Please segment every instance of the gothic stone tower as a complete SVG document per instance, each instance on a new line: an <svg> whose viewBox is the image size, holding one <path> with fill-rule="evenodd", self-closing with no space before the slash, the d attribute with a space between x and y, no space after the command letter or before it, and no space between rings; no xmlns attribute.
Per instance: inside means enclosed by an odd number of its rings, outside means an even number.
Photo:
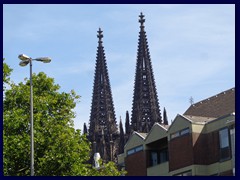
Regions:
<svg viewBox="0 0 240 180"><path fill-rule="evenodd" d="M118 149L117 145L118 143L119 135L117 127L115 114L113 102L110 85L107 66L102 39L103 37L102 31L99 27L98 36L97 34L98 39L98 43L96 63L95 70L94 82L92 98L91 110L89 126L88 137L89 140L92 144L92 156L95 152L99 152L103 161L107 162L110 161L116 161L117 149Z"/></svg>
<svg viewBox="0 0 240 180"><path fill-rule="evenodd" d="M144 133L148 133L155 122L162 123L162 120L158 100L156 88L153 73L147 39L145 30L144 29L144 21L145 23L144 15L141 13L139 17L140 27L138 47L137 58L136 70L135 77L134 92L132 109L131 126L133 131L143 132Z"/></svg>

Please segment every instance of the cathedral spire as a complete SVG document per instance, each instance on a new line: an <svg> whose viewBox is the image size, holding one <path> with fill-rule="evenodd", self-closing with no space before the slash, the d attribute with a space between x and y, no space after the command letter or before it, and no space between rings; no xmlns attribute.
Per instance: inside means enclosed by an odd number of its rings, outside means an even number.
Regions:
<svg viewBox="0 0 240 180"><path fill-rule="evenodd" d="M106 60L104 50L102 38L103 38L103 32L100 27L97 35L98 39L98 43L95 70L94 81L92 98L91 111L89 125L88 137L89 141L93 143L92 151L93 149L92 155L97 152L99 152L101 157L105 162L109 161L113 161L116 155L116 151L117 147L116 139L118 138L118 132L113 102L108 72Z"/></svg>
<svg viewBox="0 0 240 180"><path fill-rule="evenodd" d="M144 29L144 21L145 23L144 15L141 13L139 17L140 27L138 47L137 58L134 89L132 112L131 122L132 130L140 132L148 133L155 122L161 123L162 121L156 88L153 72L150 56L147 39L146 33Z"/></svg>

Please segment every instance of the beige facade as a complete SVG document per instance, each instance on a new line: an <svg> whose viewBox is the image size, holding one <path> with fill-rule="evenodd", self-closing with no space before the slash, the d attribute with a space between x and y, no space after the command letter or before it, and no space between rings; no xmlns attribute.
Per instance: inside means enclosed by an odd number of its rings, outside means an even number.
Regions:
<svg viewBox="0 0 240 180"><path fill-rule="evenodd" d="M146 176L172 176L185 175L200 176L223 175L234 175L235 171L235 147L235 114L233 113L219 118L200 117L177 115L172 124L168 127L155 123L151 130L148 134L134 133L133 134L125 146L124 154L119 155L119 164L124 164L131 155L131 150L135 153L144 152L145 157L143 162L146 169ZM210 158L209 162L214 161L211 163L199 161L200 158L207 158L212 155L210 154L206 156L200 152L209 153L214 153L216 148L220 152L219 142L216 144L211 144L212 141L216 142L219 141L219 131L226 129L229 135L228 137L229 146L231 149L231 153L227 159L221 160L220 156L215 159ZM161 147L167 149L169 158L167 161L161 162L156 162L155 164L151 164L151 151L161 152ZM184 158L180 161L184 161L185 155L189 165L187 166L183 165L179 162L179 165L171 163L171 156L175 157L178 153ZM205 138L211 137L216 139L211 139L210 144L215 147L202 147L201 141L205 141ZM174 150L174 155L171 154L171 147L177 146L179 140L180 145L176 153ZM183 147L186 143L191 145L191 148ZM140 151L135 151L137 147ZM174 169L175 166L181 168ZM171 165L174 170L171 170ZM179 156L178 161L181 159ZM208 146L207 143L204 145ZM205 150L201 149L205 148Z"/></svg>
<svg viewBox="0 0 240 180"><path fill-rule="evenodd" d="M155 123L148 134L135 132L131 136L125 146L123 154L119 155L118 159L120 164L125 167L129 175L158 176L227 176L235 175L235 87L226 91L191 105L183 115L178 114L170 126Z"/></svg>

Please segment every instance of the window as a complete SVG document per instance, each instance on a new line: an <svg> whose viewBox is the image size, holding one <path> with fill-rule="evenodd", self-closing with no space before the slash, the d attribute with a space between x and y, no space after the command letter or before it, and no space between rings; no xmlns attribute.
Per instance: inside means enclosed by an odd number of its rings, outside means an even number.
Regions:
<svg viewBox="0 0 240 180"><path fill-rule="evenodd" d="M171 139L175 138L180 136L179 130L178 132L171 134Z"/></svg>
<svg viewBox="0 0 240 180"><path fill-rule="evenodd" d="M139 152L139 151L143 150L143 146L139 146L135 148L135 152Z"/></svg>
<svg viewBox="0 0 240 180"><path fill-rule="evenodd" d="M189 128L188 128L181 130L180 135L181 133L181 136L189 133L190 132Z"/></svg>
<svg viewBox="0 0 240 180"><path fill-rule="evenodd" d="M101 73L100 78L100 83L104 82L103 81L103 75Z"/></svg>
<svg viewBox="0 0 240 180"><path fill-rule="evenodd" d="M168 149L166 148L159 150L154 150L150 152L150 166L154 166L158 164L164 163L164 162L168 161Z"/></svg>
<svg viewBox="0 0 240 180"><path fill-rule="evenodd" d="M229 142L228 129L227 128L219 131L220 141L220 148L224 148L229 147Z"/></svg>
<svg viewBox="0 0 240 180"><path fill-rule="evenodd" d="M145 60L144 58L142 63L144 63L142 65L144 71L145 69Z"/></svg>
<svg viewBox="0 0 240 180"><path fill-rule="evenodd" d="M133 149L131 149L127 151L127 155L129 155L134 154L135 150Z"/></svg>
<svg viewBox="0 0 240 180"><path fill-rule="evenodd" d="M168 150L166 149L164 149L160 151L160 163L164 163L164 162L168 161Z"/></svg>
<svg viewBox="0 0 240 180"><path fill-rule="evenodd" d="M154 166L158 164L158 156L157 152L151 152L151 162L152 160L151 165Z"/></svg>
<svg viewBox="0 0 240 180"><path fill-rule="evenodd" d="M235 127L231 129L230 130L231 142L230 140L231 144L231 148L232 152L231 151L232 155L232 161L233 173L235 177Z"/></svg>
<svg viewBox="0 0 240 180"><path fill-rule="evenodd" d="M127 155L130 155L143 150L143 146L141 145L142 146L138 146L127 151Z"/></svg>
<svg viewBox="0 0 240 180"><path fill-rule="evenodd" d="M226 128L219 131L220 150L220 160L225 160L230 158L230 150L229 137L229 133L228 128Z"/></svg>
<svg viewBox="0 0 240 180"><path fill-rule="evenodd" d="M177 137L185 135L190 133L190 129L188 128L186 128L184 129L171 134L170 137L172 139L176 138Z"/></svg>

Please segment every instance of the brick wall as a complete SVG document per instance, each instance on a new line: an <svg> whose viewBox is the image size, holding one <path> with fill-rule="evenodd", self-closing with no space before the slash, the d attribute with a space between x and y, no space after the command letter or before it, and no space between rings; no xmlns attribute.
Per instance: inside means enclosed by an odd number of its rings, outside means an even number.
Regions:
<svg viewBox="0 0 240 180"><path fill-rule="evenodd" d="M193 144L194 160L194 164L208 165L219 161L220 152L219 145L219 138L218 131L217 131L206 134L193 133L192 135L193 137Z"/></svg>
<svg viewBox="0 0 240 180"><path fill-rule="evenodd" d="M125 158L125 163L126 167L125 167L127 172L127 176L146 176L147 174L146 159L146 155L145 151L141 151L134 154L130 155Z"/></svg>
<svg viewBox="0 0 240 180"><path fill-rule="evenodd" d="M193 164L193 155L192 138L192 134L187 134L189 135L186 135L170 140L169 145L169 171L171 171L188 166Z"/></svg>

